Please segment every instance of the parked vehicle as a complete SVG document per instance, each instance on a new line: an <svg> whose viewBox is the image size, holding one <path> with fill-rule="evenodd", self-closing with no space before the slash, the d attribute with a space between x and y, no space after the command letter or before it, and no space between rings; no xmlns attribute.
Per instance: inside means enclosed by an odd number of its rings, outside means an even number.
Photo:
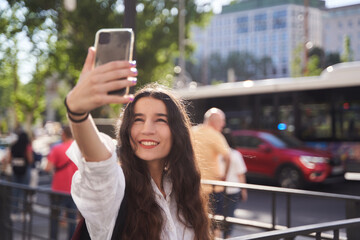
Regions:
<svg viewBox="0 0 360 240"><path fill-rule="evenodd" d="M248 171L248 176L256 176L269 177L277 181L280 186L292 188L302 188L307 183L315 183L324 182L331 178L336 179L344 179L344 166L340 159L336 159L328 152L304 146L301 141L291 136L281 132L274 132L254 130L238 130L231 133L233 134L237 150L241 152L244 158Z"/></svg>

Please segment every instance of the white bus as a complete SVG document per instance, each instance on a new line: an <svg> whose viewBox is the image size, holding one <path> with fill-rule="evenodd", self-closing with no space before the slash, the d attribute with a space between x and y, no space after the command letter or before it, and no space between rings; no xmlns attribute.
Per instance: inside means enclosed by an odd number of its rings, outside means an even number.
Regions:
<svg viewBox="0 0 360 240"><path fill-rule="evenodd" d="M309 77L251 80L207 86L202 86L176 90L178 95L191 103L188 110L194 123L202 122L205 111L212 107L220 108L225 112L227 119L227 126L233 130L244 129L255 129L278 130L289 132L309 145L320 148L330 150L338 157L347 164L347 171L360 172L360 62L350 62L333 65L327 68L320 76Z"/></svg>

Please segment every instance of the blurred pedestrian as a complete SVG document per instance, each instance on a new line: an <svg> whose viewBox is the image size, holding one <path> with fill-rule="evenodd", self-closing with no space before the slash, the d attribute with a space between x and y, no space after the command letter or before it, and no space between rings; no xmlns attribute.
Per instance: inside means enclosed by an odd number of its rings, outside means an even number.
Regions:
<svg viewBox="0 0 360 240"><path fill-rule="evenodd" d="M69 148L73 141L72 135L70 127L67 126L63 128L61 136L62 142L54 146L47 157L48 161L44 171L53 172L52 183L52 190L56 192L66 193L70 194L71 188L72 178L77 169L76 165L66 156L66 152L68 148ZM75 230L76 222L76 206L71 196L62 196L54 194L55 195L51 195L51 225L50 230L51 234L51 239L57 239L58 231L59 219L61 212L59 208L62 207L70 210L65 213L67 218L75 222L68 222L68 239L72 239L71 238Z"/></svg>
<svg viewBox="0 0 360 240"><path fill-rule="evenodd" d="M38 139L37 133L34 131L32 135L33 136L32 145L33 162L30 166L31 170L30 171L30 181L29 185L32 187L36 188L38 186L39 176L39 172L41 161L43 157L43 155L38 150L36 147ZM34 202L36 199L34 194L33 199Z"/></svg>
<svg viewBox="0 0 360 240"><path fill-rule="evenodd" d="M189 120L182 104L173 96L171 92L160 86L148 86L131 96L108 95L109 91L135 85L137 76L136 63L125 61L112 62L93 68L95 54L94 49L90 48L79 81L67 96L65 102L75 141L67 153L80 169L74 175L72 187L72 195L84 219L91 239L130 239L151 240L210 239L209 219L205 201L201 193L200 175L196 166L190 137ZM89 112L95 108L111 103L127 103L117 130L117 143L107 135L99 133ZM126 203L125 212L121 210Z"/></svg>
<svg viewBox="0 0 360 240"><path fill-rule="evenodd" d="M1 166L0 173L0 178L7 181L11 181L12 175L12 167L11 165L9 155L10 157L10 151L9 147L3 147L5 148L0 148L0 162Z"/></svg>
<svg viewBox="0 0 360 240"><path fill-rule="evenodd" d="M30 179L30 165L32 164L33 160L32 150L31 143L29 139L28 134L21 129L17 131L17 140L10 148L8 159L10 160L12 168L13 182L20 184L29 185ZM19 211L23 208L22 204L24 200L25 195L23 190L14 187L13 192L14 202L13 209L12 220L17 220L19 217L24 218L24 216L18 216Z"/></svg>
<svg viewBox="0 0 360 240"><path fill-rule="evenodd" d="M235 145L233 137L232 137L230 129L224 129L224 135L231 149L230 158L230 163L229 170L227 176L226 181L231 182L242 183L246 183L246 178L245 173L248 172L242 156L240 152L235 149ZM229 217L234 217L234 212L236 208L238 203L240 200L244 202L247 201L248 196L247 189L244 188L226 187L225 193L224 204L224 216ZM229 238L231 234L233 226L229 223L226 223L224 227L224 237ZM221 164L223 162L222 159L219 159Z"/></svg>
<svg viewBox="0 0 360 240"><path fill-rule="evenodd" d="M225 115L222 110L215 108L210 108L205 114L203 124L192 127L194 149L196 157L201 173L201 179L224 181L225 180L229 169L230 159L230 148L221 132L225 125ZM223 214L223 209L224 188L220 186L216 186L214 189L210 186L205 186L204 188L209 197L210 205L214 214ZM225 171L222 173L218 160L220 154L225 163ZM213 226L216 237L220 237L220 231L218 225Z"/></svg>

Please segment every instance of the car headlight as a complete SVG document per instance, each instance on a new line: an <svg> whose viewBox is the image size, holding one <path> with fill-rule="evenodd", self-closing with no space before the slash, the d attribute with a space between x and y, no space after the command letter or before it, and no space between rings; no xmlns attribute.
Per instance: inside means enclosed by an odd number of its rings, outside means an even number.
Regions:
<svg viewBox="0 0 360 240"><path fill-rule="evenodd" d="M329 159L324 157L306 156L300 156L300 158L299 158L302 164L306 167L310 169L314 169L316 165L317 164L321 163L325 163L328 162Z"/></svg>

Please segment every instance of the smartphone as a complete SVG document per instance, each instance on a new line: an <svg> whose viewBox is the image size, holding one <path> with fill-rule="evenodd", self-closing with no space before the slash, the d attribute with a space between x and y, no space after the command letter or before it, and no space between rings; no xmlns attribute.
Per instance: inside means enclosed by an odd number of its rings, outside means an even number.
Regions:
<svg viewBox="0 0 360 240"><path fill-rule="evenodd" d="M110 29L101 29L97 31L95 38L95 46L96 50L95 63L95 67L112 61L121 60L133 61L134 34L131 28L112 28ZM124 95L129 93L129 87L126 88L109 92L109 94L113 94Z"/></svg>

